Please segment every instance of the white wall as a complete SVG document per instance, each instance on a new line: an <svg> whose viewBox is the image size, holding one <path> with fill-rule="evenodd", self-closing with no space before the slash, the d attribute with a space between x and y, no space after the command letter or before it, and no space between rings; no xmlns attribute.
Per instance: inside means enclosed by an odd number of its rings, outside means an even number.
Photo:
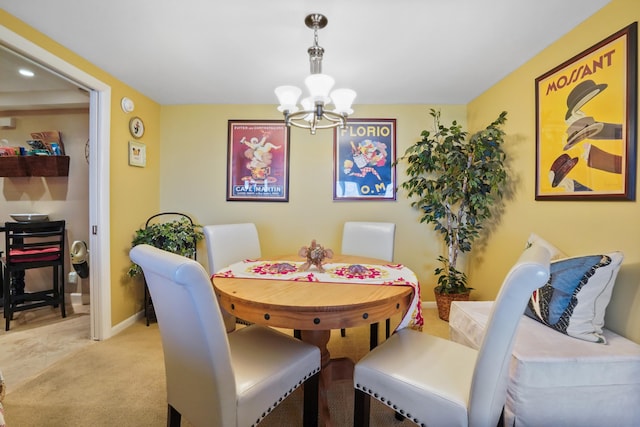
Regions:
<svg viewBox="0 0 640 427"><path fill-rule="evenodd" d="M85 147L89 133L89 116L87 110L73 112L50 112L11 114L16 120L16 129L0 129L0 139L7 139L10 146L23 146L28 149L26 141L32 139L30 133L54 130L60 131L66 152L70 158L69 177L0 177L0 222L12 221L9 215L13 213L37 213L48 214L51 220L65 219L67 223L67 234L68 248L74 240L89 241L89 166L85 156ZM50 272L40 272L33 270L27 276L27 289L34 290L42 280L50 280L44 275ZM69 253L67 249L67 264L66 271L69 272L70 264ZM1 237L0 250L4 250L4 236ZM66 291L75 291L75 288L68 287Z"/></svg>

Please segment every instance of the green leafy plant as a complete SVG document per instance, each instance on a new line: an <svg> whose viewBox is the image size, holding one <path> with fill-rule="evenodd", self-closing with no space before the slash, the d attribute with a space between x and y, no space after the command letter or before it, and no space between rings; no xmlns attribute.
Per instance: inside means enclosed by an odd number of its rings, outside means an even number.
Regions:
<svg viewBox="0 0 640 427"><path fill-rule="evenodd" d="M132 247L141 244L147 244L174 253L192 258L194 258L196 249L197 242L204 238L200 225L192 224L186 217L181 219L167 222L152 224L144 228L137 230L134 238L132 241ZM132 263L128 271L128 275L132 277L143 274L141 269L137 264Z"/></svg>
<svg viewBox="0 0 640 427"><path fill-rule="evenodd" d="M430 224L443 238L447 248L447 256L439 256L438 260L443 265L434 270L439 282L434 290L438 293L455 294L469 292L472 288L467 287L467 276L456 268L459 254L470 251L473 243L483 229L483 223L492 216L492 207L497 199L501 198L507 175L504 162L506 157L502 147L505 135L501 128L506 121L507 112L502 112L497 119L483 130L469 136L455 120L448 127L440 124L440 111L431 109L429 114L433 117L434 131L423 130L421 134L422 139L407 149L404 155L397 162L406 161L408 179L401 184L402 188L408 191L408 198L414 198L410 205L422 211L420 222Z"/></svg>

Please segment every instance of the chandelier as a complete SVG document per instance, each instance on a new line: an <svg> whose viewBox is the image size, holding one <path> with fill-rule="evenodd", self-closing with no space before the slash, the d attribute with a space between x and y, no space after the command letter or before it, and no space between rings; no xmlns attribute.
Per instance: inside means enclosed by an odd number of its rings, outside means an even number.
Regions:
<svg viewBox="0 0 640 427"><path fill-rule="evenodd" d="M283 113L286 126L293 126L310 130L311 134L315 134L317 129L325 129L337 127L345 128L348 116L354 112L351 107L357 93L350 89L336 89L331 91L335 81L331 76L322 73L322 61L324 49L318 45L318 30L324 28L328 22L327 18L321 14L310 14L305 19L306 26L314 31L314 44L308 50L311 74L304 80L310 95L300 100L301 108L297 104L302 91L299 87L289 85L276 87L275 92L280 104L278 110ZM331 110L326 108L331 103L335 107Z"/></svg>

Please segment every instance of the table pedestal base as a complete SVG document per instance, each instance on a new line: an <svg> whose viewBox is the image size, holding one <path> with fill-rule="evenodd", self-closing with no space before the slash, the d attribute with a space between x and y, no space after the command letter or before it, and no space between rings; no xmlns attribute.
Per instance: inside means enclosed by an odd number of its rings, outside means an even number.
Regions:
<svg viewBox="0 0 640 427"><path fill-rule="evenodd" d="M303 330L301 333L301 339L305 342L315 345L321 350L321 372L319 386L319 413L323 421L322 425L328 427L333 426L330 415L328 401L328 390L332 381L345 380L353 378L354 362L350 359L345 357L343 358L331 359L327 344L330 338L331 330Z"/></svg>

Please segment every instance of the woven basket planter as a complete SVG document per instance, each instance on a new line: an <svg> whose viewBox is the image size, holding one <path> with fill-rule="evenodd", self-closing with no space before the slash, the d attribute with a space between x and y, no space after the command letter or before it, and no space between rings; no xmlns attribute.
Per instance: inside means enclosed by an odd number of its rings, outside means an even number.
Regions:
<svg viewBox="0 0 640 427"><path fill-rule="evenodd" d="M463 293L457 294L453 294L439 293L434 290L435 297L438 313L440 319L448 322L451 303L453 301L468 301L469 299L470 292Z"/></svg>

